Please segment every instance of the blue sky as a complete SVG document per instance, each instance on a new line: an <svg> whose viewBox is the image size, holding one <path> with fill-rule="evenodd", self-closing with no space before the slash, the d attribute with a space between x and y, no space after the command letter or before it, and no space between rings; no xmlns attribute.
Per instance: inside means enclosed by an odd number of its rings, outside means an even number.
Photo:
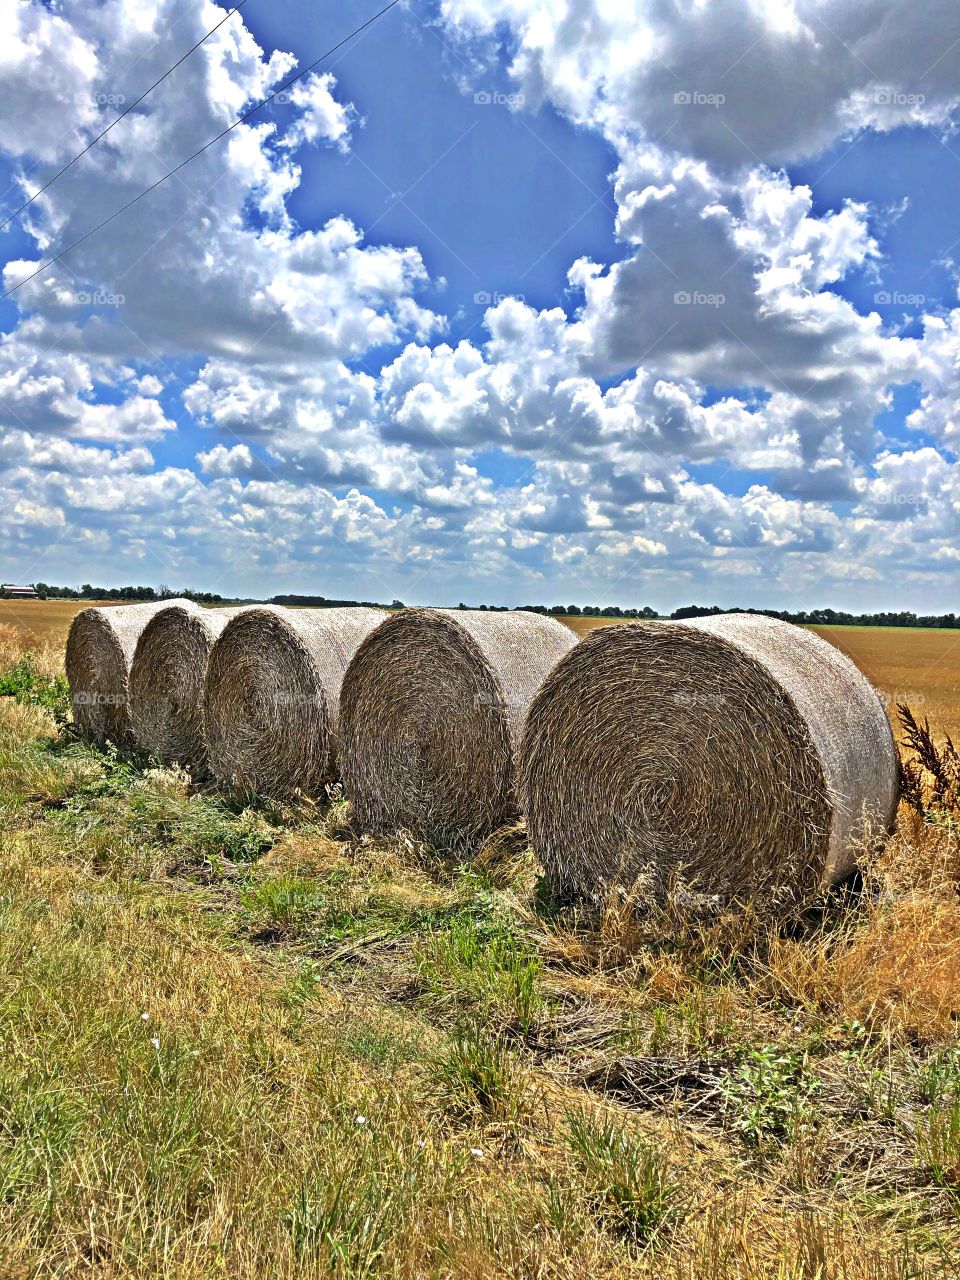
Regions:
<svg viewBox="0 0 960 1280"><path fill-rule="evenodd" d="M567 602L672 607L692 600L794 608L955 607L960 501L956 426L960 162L960 15L934 0L881 7L884 21L853 0L708 0L693 13L643 0L612 6L601 0L410 0L137 206L4 302L0 315L0 479L5 579L168 583L245 594L296 591L431 603ZM249 3L1 235L7 289L137 193L375 10L375 5ZM0 82L0 205L9 212L224 15L212 3L17 3L5 11Z"/></svg>

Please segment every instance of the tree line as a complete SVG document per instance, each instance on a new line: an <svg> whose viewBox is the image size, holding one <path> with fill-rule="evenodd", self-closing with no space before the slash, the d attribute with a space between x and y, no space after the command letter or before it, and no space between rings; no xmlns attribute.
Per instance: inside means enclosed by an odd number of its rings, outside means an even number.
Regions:
<svg viewBox="0 0 960 1280"><path fill-rule="evenodd" d="M773 617L796 624L829 626L837 625L960 629L960 617L953 613L935 614L918 614L912 611L881 611L859 614L828 608L795 611L767 609L692 605L679 607L668 615L658 614L652 607L625 608L615 605L526 604L512 607L549 616L636 619L654 619L665 617L675 621L738 612ZM353 607L357 606L402 609L406 605L397 598L388 605L381 602L334 598L305 594L280 594L265 600L226 598L216 593L186 589L174 590L162 584L158 587L138 586L106 587L85 583L78 587L59 586L38 582L32 585L41 599L109 600L120 602L159 602L180 596L200 604L257 603L309 607ZM481 604L480 611L509 611L509 606ZM461 601L456 608L463 610L471 607ZM9 598L11 593L0 590L0 598Z"/></svg>
<svg viewBox="0 0 960 1280"><path fill-rule="evenodd" d="M187 589L175 590L163 585L157 588L131 585L111 588L86 583L78 587L57 586L37 581L33 586L40 599L115 600L119 602L161 602L166 599L187 598L201 604L224 604L224 597L213 592L193 591ZM9 596L10 592L0 592L0 596Z"/></svg>

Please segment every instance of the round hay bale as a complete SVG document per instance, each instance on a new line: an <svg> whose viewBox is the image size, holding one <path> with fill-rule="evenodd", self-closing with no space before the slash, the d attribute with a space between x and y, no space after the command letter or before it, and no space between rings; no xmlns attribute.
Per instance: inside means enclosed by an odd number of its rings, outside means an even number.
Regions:
<svg viewBox="0 0 960 1280"><path fill-rule="evenodd" d="M606 888L638 889L658 900L670 893L788 907L850 873L865 824L889 830L897 807L899 770L893 736L878 695L857 668L838 650L809 630L760 616L736 614L678 623L655 622L599 628L558 666L531 705L521 747L521 770L531 844L560 893L597 898Z"/></svg>
<svg viewBox="0 0 960 1280"><path fill-rule="evenodd" d="M556 620L525 611L488 612L417 608L389 617L366 639L348 668L341 695L340 730L341 772L358 827L374 832L407 830L417 838L471 852L494 829L516 817L515 749L525 710L548 672L577 642L572 632Z"/></svg>
<svg viewBox="0 0 960 1280"><path fill-rule="evenodd" d="M362 607L293 610L277 606L256 606L244 609L226 623L210 654L204 691L204 730L209 769L221 784L235 791L282 799L298 794L313 796L321 793L324 783L336 777L336 726L341 682L348 663L362 640L385 616L382 610Z"/></svg>
<svg viewBox="0 0 960 1280"><path fill-rule="evenodd" d="M239 608L205 609L187 600L161 609L145 625L138 639L129 675L129 711L133 734L140 747L165 764L181 764L198 777L206 769L206 751L203 732L203 694L209 656L215 641L231 617L239 612Z"/></svg>
<svg viewBox="0 0 960 1280"><path fill-rule="evenodd" d="M79 732L88 740L97 743L109 741L121 746L132 746L134 742L128 707L129 674L137 643L143 628L158 612L174 605L186 605L187 601L178 599L157 603L85 608L76 615L68 633L65 661L74 719Z"/></svg>

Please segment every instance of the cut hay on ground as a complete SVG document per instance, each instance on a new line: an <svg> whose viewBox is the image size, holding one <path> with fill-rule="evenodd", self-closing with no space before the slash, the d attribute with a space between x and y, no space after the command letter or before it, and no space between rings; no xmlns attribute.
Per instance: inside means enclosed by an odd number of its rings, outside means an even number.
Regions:
<svg viewBox="0 0 960 1280"><path fill-rule="evenodd" d="M139 746L164 764L181 764L195 776L201 776L206 766L206 753L203 731L203 694L209 656L215 641L237 609L205 609L188 600L162 609L147 622L138 640L130 671L129 686L129 708L132 730Z"/></svg>
<svg viewBox="0 0 960 1280"><path fill-rule="evenodd" d="M188 601L177 599L156 603L87 608L78 613L71 624L66 647L65 668L69 683L73 714L78 730L87 740L97 743L109 741L122 746L131 746L134 741L128 708L128 686L130 669L139 637L144 627L157 612L173 605L185 605Z"/></svg>
<svg viewBox="0 0 960 1280"><path fill-rule="evenodd" d="M390 617L364 642L349 667L342 690L340 728L342 777L359 829L373 832L408 831L417 838L470 851L498 826L514 818L517 811L514 763L519 728L531 699L554 664L577 643L573 633L556 621L533 613L411 609Z"/></svg>
<svg viewBox="0 0 960 1280"><path fill-rule="evenodd" d="M522 783L532 846L560 892L595 897L612 885L661 897L669 890L787 906L850 872L867 823L878 832L892 825L898 793L898 758L882 703L865 677L837 650L810 631L771 619L740 614L676 623L643 623L598 629L554 670L530 708L521 750Z"/></svg>
<svg viewBox="0 0 960 1280"><path fill-rule="evenodd" d="M274 606L245 608L227 623L211 651L204 694L204 725L209 768L222 785L234 791L283 799L298 794L315 797L336 774L336 728L341 681L345 670L358 645L385 616L381 610L363 607L295 610Z"/></svg>

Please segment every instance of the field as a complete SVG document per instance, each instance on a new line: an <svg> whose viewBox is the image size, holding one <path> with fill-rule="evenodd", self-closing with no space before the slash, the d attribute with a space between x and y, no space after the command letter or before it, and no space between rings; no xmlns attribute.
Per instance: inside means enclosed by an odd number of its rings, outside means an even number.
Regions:
<svg viewBox="0 0 960 1280"><path fill-rule="evenodd" d="M0 600L0 624L18 630L29 643L65 638L70 622L79 610L92 604L108 602L58 600L41 601L27 600Z"/></svg>
<svg viewBox="0 0 960 1280"><path fill-rule="evenodd" d="M578 911L549 901L519 827L495 836L470 867L435 848L355 837L347 803L335 791L326 806L240 808L172 771L84 746L59 729L61 638L72 606L17 604L0 621L0 674L20 662L22 697L0 699L0 1269L2 1277L371 1278L501 1280L903 1280L960 1273L960 854L955 813L930 799L926 818L902 805L899 831L884 850L865 850L865 887L783 927L741 913L696 921L637 914L620 901ZM950 633L838 630L831 635L888 693L909 692L936 726L956 723L959 639Z"/></svg>

